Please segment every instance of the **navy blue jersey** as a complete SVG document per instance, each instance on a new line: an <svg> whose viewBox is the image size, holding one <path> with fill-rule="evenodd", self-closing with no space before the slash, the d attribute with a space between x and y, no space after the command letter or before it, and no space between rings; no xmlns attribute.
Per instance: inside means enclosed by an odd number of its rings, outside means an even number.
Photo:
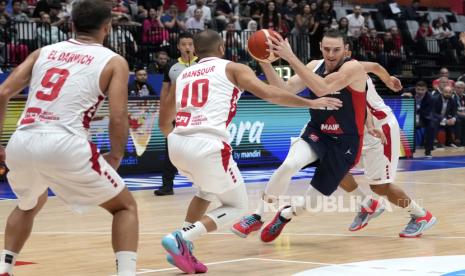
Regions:
<svg viewBox="0 0 465 276"><path fill-rule="evenodd" d="M361 93L356 91L349 87L347 87L339 91L335 91L329 95L326 95L342 100L343 105L339 110L332 110L310 109L309 110L311 117L310 125L324 133L332 136L339 135L346 135L363 136L364 126L366 114L366 93ZM317 74L325 78L325 63L323 62L315 72ZM345 62L350 61L350 59L345 59L344 61L334 72L338 70ZM314 99L319 98L315 95L311 93L311 98Z"/></svg>

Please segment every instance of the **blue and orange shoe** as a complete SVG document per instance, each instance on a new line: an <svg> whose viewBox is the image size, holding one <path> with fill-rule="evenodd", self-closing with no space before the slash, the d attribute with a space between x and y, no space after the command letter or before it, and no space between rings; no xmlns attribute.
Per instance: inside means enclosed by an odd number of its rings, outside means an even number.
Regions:
<svg viewBox="0 0 465 276"><path fill-rule="evenodd" d="M425 216L421 217L418 217L414 215L411 215L411 219L405 228L400 234L399 232L399 236L405 238L416 238L421 236L423 232L427 230L433 226L436 222L437 218L432 215L429 211L425 210L426 212Z"/></svg>
<svg viewBox="0 0 465 276"><path fill-rule="evenodd" d="M280 234L284 227L290 220L285 219L281 216L281 212L283 209L291 207L292 206L285 206L279 210L271 222L262 230L261 235L261 240L264 242L270 242L276 239Z"/></svg>
<svg viewBox="0 0 465 276"><path fill-rule="evenodd" d="M173 264L177 267L184 272L188 274L195 274L195 269L192 256L189 247L189 241L183 239L181 232L177 230L166 236L162 239L162 245L169 254L170 254L174 261Z"/></svg>
<svg viewBox="0 0 465 276"><path fill-rule="evenodd" d="M189 241L186 241L189 247L189 249L191 256L192 261L194 265L195 273L206 273L208 270L207 266L206 266L195 258L192 253L193 253L193 243ZM175 262L173 258L169 253L166 258L168 263L169 263L174 266L176 266Z"/></svg>
<svg viewBox="0 0 465 276"><path fill-rule="evenodd" d="M248 216L244 216L240 221L236 223L231 227L231 231L240 237L245 238L252 232L260 230L260 229L264 223L261 221L261 217L257 214L253 214Z"/></svg>

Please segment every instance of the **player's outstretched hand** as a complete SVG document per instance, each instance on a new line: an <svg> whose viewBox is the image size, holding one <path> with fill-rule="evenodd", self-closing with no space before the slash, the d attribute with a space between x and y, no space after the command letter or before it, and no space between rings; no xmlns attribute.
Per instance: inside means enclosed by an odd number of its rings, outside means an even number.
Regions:
<svg viewBox="0 0 465 276"><path fill-rule="evenodd" d="M371 128L373 129L368 129L369 134L375 137L380 139L383 145L386 144L387 144L387 139L383 131L379 129Z"/></svg>
<svg viewBox="0 0 465 276"><path fill-rule="evenodd" d="M312 103L312 107L311 105L310 108L315 109L321 109L334 110L338 110L341 106L342 108L342 101L338 100L340 99L329 97L322 97L311 101L313 102Z"/></svg>
<svg viewBox="0 0 465 276"><path fill-rule="evenodd" d="M386 84L386 86L395 92L399 92L403 88L400 80L397 78L393 76L391 76Z"/></svg>
<svg viewBox="0 0 465 276"><path fill-rule="evenodd" d="M272 41L266 43L270 46L271 50L274 54L287 61L293 57L294 57L294 54L290 45L287 38L285 39L284 40L281 36L275 37L271 36L268 38Z"/></svg>
<svg viewBox="0 0 465 276"><path fill-rule="evenodd" d="M110 152L106 152L108 153L104 153L102 156L109 164L112 168L113 167L116 171L120 165L121 161L122 161L122 157L118 157L114 155Z"/></svg>

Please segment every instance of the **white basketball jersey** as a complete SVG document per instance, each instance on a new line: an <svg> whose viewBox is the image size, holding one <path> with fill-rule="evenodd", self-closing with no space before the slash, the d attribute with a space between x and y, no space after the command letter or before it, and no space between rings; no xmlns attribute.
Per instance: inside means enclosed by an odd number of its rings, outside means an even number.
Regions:
<svg viewBox="0 0 465 276"><path fill-rule="evenodd" d="M177 112L174 133L184 135L195 135L199 136L206 135L219 137L225 141L229 141L229 133L226 128L232 120L236 113L237 103L242 93L242 91L229 81L226 75L226 66L230 61L214 57L203 59L197 64L187 68L178 76L176 83L176 108Z"/></svg>
<svg viewBox="0 0 465 276"><path fill-rule="evenodd" d="M98 44L84 44L72 39L43 47L33 67L28 98L24 111L18 123L19 129L32 127L42 124L54 124L63 126L74 133L87 136L90 122L105 98L105 96L100 89L100 75L109 60L118 54Z"/></svg>
<svg viewBox="0 0 465 276"><path fill-rule="evenodd" d="M371 113L376 119L381 120L382 120L392 113L392 111L390 107L385 104L383 100L379 95L376 90L372 80L371 78L368 78L367 83L367 105Z"/></svg>

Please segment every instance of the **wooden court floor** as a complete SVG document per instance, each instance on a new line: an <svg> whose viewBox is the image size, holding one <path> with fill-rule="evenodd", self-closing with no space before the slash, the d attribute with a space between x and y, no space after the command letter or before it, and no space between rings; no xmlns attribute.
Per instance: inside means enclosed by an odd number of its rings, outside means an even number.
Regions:
<svg viewBox="0 0 465 276"><path fill-rule="evenodd" d="M398 172L397 183L433 213L439 222L420 239L400 239L398 233L410 219L405 210L395 208L370 222L366 229L353 233L346 230L355 214L348 212L330 212L308 213L291 221L279 239L269 244L262 243L256 234L244 239L231 234L227 228L205 236L195 243L197 259L209 264L209 275L289 275L302 271L327 265L378 259L398 258L422 256L461 255L465 253L465 172L463 168L411 172ZM15 267L15 276L44 275L114 275L114 259L110 244L111 217L104 211L97 208L83 215L74 214L58 199L51 197L37 219L31 237L20 256L19 261L32 262L36 264ZM181 225L187 205L193 194L193 188L177 189L175 196L155 198L150 190L133 192L138 203L141 230L138 263L138 275L179 275L180 271L171 267L165 260L165 253L160 244L161 237ZM264 183L248 184L250 210L254 210ZM3 231L8 213L15 205L15 201L0 201L0 227ZM289 194L298 194L306 189L308 180L299 180L292 183ZM356 176L357 181L364 182L363 176ZM275 214L268 213L268 220Z"/></svg>

